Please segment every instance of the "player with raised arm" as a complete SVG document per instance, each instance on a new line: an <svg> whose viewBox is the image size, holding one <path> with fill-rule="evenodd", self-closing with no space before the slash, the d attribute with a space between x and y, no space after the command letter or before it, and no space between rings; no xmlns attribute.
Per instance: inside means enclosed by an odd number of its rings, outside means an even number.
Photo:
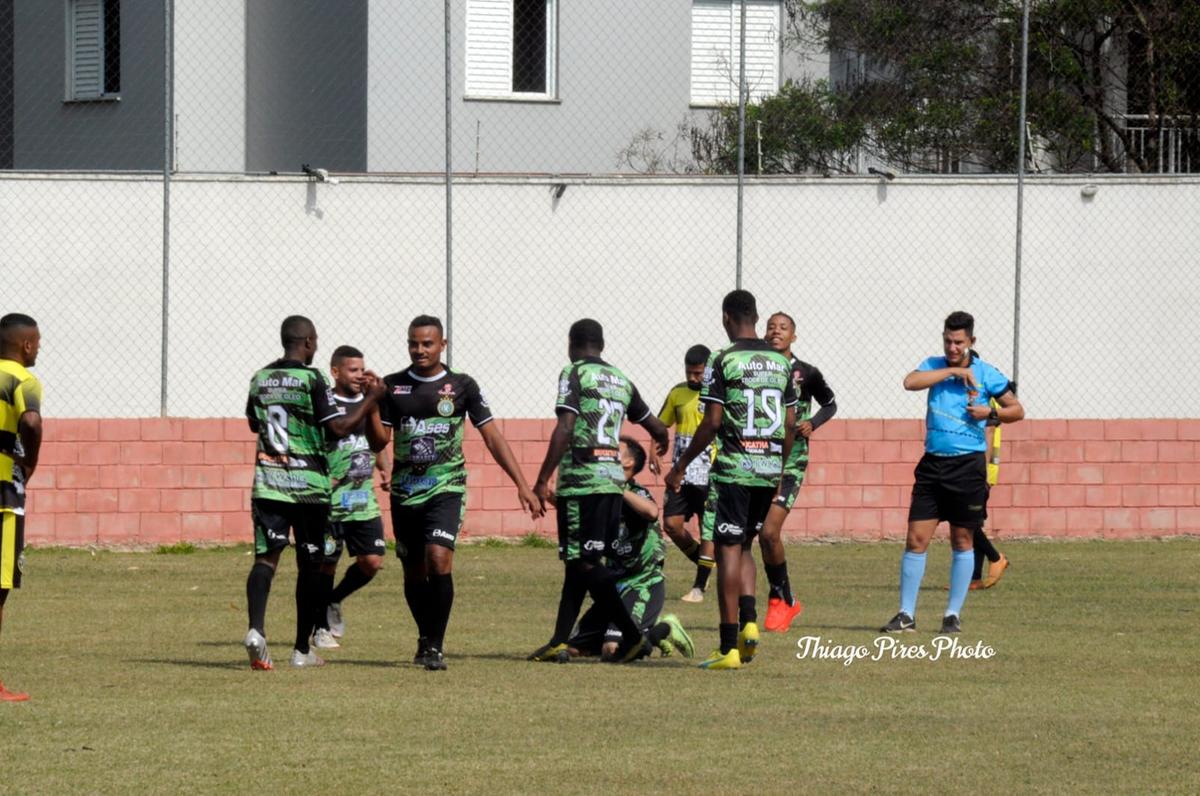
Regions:
<svg viewBox="0 0 1200 796"><path fill-rule="evenodd" d="M619 457L619 443L624 417L645 428L655 441L660 457L666 453L669 436L666 428L645 403L634 385L623 372L603 360L604 340L601 324L591 319L579 319L569 329L568 342L569 365L560 373L556 408L557 420L534 488L539 500L551 500L550 477L559 470L555 498L559 556L566 566L554 631L550 641L531 654L529 660L563 662L570 660L567 643L586 594L590 593L606 623L615 625L623 637L612 660L623 663L644 656L650 648L641 630L622 601L617 586L617 576L604 563L605 556L618 538L626 477Z"/></svg>
<svg viewBox="0 0 1200 796"><path fill-rule="evenodd" d="M377 453L386 447L388 438L376 406L349 435L330 440L328 458L332 489L325 554L321 569L325 610L318 613L318 626L313 636L313 645L319 649L333 649L340 646L337 640L344 636L345 626L342 604L345 599L371 581L382 566L386 547L381 513L374 491L373 475ZM348 411L364 400L365 367L362 351L344 344L335 349L331 358L330 370L336 404ZM354 560L335 589L333 584L343 546Z"/></svg>
<svg viewBox="0 0 1200 796"><path fill-rule="evenodd" d="M703 601L704 591L715 563L711 524L702 521L712 456L699 456L687 467L683 484L678 492L665 489L663 518L666 533L697 568L692 588L681 597L682 601L697 603ZM659 413L659 418L668 428L675 427L672 464L686 450L703 416L699 399L704 370L711 352L704 345L694 345L685 352L685 381L676 385L668 394ZM701 533L699 542L685 529L685 522L693 516L697 518ZM661 466L652 452L651 471L658 474Z"/></svg>
<svg viewBox="0 0 1200 796"><path fill-rule="evenodd" d="M904 388L910 391L927 390L925 453L915 470L905 549L900 566L900 610L879 632L915 631L916 603L926 564L926 550L940 521L949 522L952 548L949 595L940 633L960 633L960 617L974 565L973 532L985 522L988 495L985 427L989 419L1008 424L1022 419L1025 411L1013 392L1011 381L992 366L972 354L974 319L970 314L958 310L945 318L942 335L944 355L928 358L904 378ZM999 408L990 405L994 398Z"/></svg>
<svg viewBox="0 0 1200 796"><path fill-rule="evenodd" d="M325 610L320 575L331 490L327 453L328 437L341 438L357 429L374 409L382 394L382 385L372 372L365 373L366 397L348 412L341 407L319 371L311 367L319 339L311 319L296 315L286 318L280 327L284 356L253 374L245 411L250 429L257 435L255 475L251 503L255 537L255 560L247 580L249 629L243 641L253 670L268 670L274 668L266 643L265 616L271 585L282 551L289 545L289 530L294 538L298 569L295 595L297 615L295 644L290 664L299 667L319 666L325 662L310 649L310 637L318 623L319 613Z"/></svg>
<svg viewBox="0 0 1200 796"><path fill-rule="evenodd" d="M381 416L383 424L393 430L393 463L390 482L391 517L396 547L404 572L404 595L419 632L415 662L430 671L445 670L444 640L453 602L453 556L464 513L467 475L463 450L463 437L467 418L478 429L489 452L517 487L520 504L536 519L542 515L542 506L526 483L516 459L494 421L491 410L474 378L446 367L441 360L447 344L440 318L423 314L413 319L408 328L409 367L386 377Z"/></svg>
<svg viewBox="0 0 1200 796"><path fill-rule="evenodd" d="M798 400L796 411L797 425L790 455L785 462L780 487L765 520L760 538L764 567L771 588L764 628L773 632L786 632L804 607L793 594L788 574L785 551L781 539L783 525L797 497L805 476L809 459L809 440L813 433L836 414L837 407L834 395L820 370L795 356L791 349L796 340L795 320L785 312L776 312L768 318L765 340L790 361L792 385ZM820 408L814 415L811 408L815 399Z"/></svg>
<svg viewBox="0 0 1200 796"><path fill-rule="evenodd" d="M666 476L667 486L674 491L682 487L686 466L719 437L720 447L712 468L706 513L714 523L720 612L720 647L699 665L706 669L735 669L755 657L758 641L755 593L756 568L750 548L778 491L784 463L790 453L795 421L795 399L789 361L755 333L758 316L754 295L737 289L724 296L721 321L732 344L711 356L700 398L705 405L705 416L691 443Z"/></svg>
<svg viewBox="0 0 1200 796"><path fill-rule="evenodd" d="M26 315L13 313L0 317L0 627L3 621L3 612L10 590L20 588L22 582L26 488L37 468L42 438L42 387L40 381L29 371L36 363L40 345L40 332L34 319ZM29 699L28 693L9 691L0 682L0 701L23 702Z"/></svg>

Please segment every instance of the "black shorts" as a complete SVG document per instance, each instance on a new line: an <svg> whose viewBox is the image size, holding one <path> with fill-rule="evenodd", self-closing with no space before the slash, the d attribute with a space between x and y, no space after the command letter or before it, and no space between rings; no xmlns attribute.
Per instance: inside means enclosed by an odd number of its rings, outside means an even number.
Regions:
<svg viewBox="0 0 1200 796"><path fill-rule="evenodd" d="M803 463L799 468L791 470L785 470L781 478L778 494L774 499L774 504L790 512L798 495L805 476L807 463Z"/></svg>
<svg viewBox="0 0 1200 796"><path fill-rule="evenodd" d="M581 618L572 636L567 642L568 646L578 650L585 655L598 655L604 642L620 642L623 636L614 624L606 623L602 611L594 603ZM640 586L624 587L621 592L622 601L636 623L644 632L656 625L665 602L665 580L660 578L657 582L647 587Z"/></svg>
<svg viewBox="0 0 1200 796"><path fill-rule="evenodd" d="M0 511L0 590L20 589L24 565L23 549L24 545L24 515L9 511Z"/></svg>
<svg viewBox="0 0 1200 796"><path fill-rule="evenodd" d="M743 545L749 543L758 533L767 515L776 491L774 487L751 487L734 484L712 482L709 488L705 511L706 522L711 517L714 543L729 545Z"/></svg>
<svg viewBox="0 0 1200 796"><path fill-rule="evenodd" d="M623 495L606 493L556 498L556 507L559 558L565 561L602 559L619 534Z"/></svg>
<svg viewBox="0 0 1200 796"><path fill-rule="evenodd" d="M381 516L367 520L332 521L328 524L325 542L325 564L336 564L344 547L350 556L375 555L385 555L386 549L384 529Z"/></svg>
<svg viewBox="0 0 1200 796"><path fill-rule="evenodd" d="M259 498L252 500L252 514L255 538L255 554L261 556L289 546L289 529L294 537L297 561L319 563L324 557L325 530L330 506L326 504L291 503Z"/></svg>
<svg viewBox="0 0 1200 796"><path fill-rule="evenodd" d="M700 517L703 512L708 487L685 483L681 487L679 493L667 488L664 497L663 517L682 516L685 521L693 516Z"/></svg>
<svg viewBox="0 0 1200 796"><path fill-rule="evenodd" d="M987 516L986 508L989 492L985 452L948 457L925 454L916 467L908 521L932 520L947 521L952 525L973 530L982 528Z"/></svg>
<svg viewBox="0 0 1200 796"><path fill-rule="evenodd" d="M411 557L423 557L426 545L437 545L454 551L457 537L461 528L465 506L462 493L455 492L436 495L420 503L406 504L393 499L391 503L391 518L393 533L396 543L396 555L403 560L407 560Z"/></svg>

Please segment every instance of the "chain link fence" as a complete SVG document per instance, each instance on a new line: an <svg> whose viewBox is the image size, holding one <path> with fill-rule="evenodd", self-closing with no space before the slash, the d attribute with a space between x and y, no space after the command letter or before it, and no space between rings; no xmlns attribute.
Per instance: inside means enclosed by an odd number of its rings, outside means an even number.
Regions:
<svg viewBox="0 0 1200 796"><path fill-rule="evenodd" d="M1018 378L1032 415L1044 417L1187 416L1179 398L1200 388L1196 375L1170 367L1170 351L1194 335L1200 277L1191 261L1200 245L1200 13L1192 3L1031 0L1025 67L1022 1L682 0L577 3L560 0L65 0L0 2L0 273L6 308L39 316L47 343L39 367L61 416L238 415L249 372L276 355L278 322L293 312L316 320L324 353L345 342L364 349L369 366L385 373L406 366L406 322L421 312L446 318L453 366L476 375L500 415L548 416L569 322L590 315L605 324L610 356L655 403L682 377L682 353L695 342L721 346L719 299L739 283L757 294L762 314L781 309L798 319L798 354L825 370L846 417L914 417L921 409L898 386L902 375L939 347L940 320L953 308L975 313L981 354Z"/></svg>

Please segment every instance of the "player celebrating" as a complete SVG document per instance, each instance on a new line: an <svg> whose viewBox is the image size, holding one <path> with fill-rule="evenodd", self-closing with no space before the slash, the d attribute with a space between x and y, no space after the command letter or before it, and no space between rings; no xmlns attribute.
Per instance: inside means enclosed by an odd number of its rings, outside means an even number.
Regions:
<svg viewBox="0 0 1200 796"><path fill-rule="evenodd" d="M529 660L565 662L569 659L567 643L586 594L591 593L605 625L615 624L623 638L612 660L624 663L642 656L650 649L638 625L622 602L617 586L617 576L602 562L619 533L625 478L619 458L619 440L625 415L651 433L660 456L666 453L669 436L664 424L651 412L625 373L601 359L605 340L600 322L583 318L570 326L568 344L570 363L560 374L556 409L557 419L534 490L541 501L551 500L549 478L558 469L556 508L560 559L564 560L565 570L554 632L549 642L530 655Z"/></svg>
<svg viewBox="0 0 1200 796"><path fill-rule="evenodd" d="M900 569L900 610L879 632L914 631L917 596L925 568L927 547L940 520L948 520L953 550L948 601L940 633L960 632L960 616L973 568L972 535L984 523L989 490L987 482L985 424L989 418L1005 424L1022 420L1025 411L1013 392L1012 383L991 365L972 355L974 317L958 310L945 318L942 336L944 356L928 358L904 378L904 388L910 391L928 390L926 421L925 453L915 470L905 550ZM1000 408L989 406L994 397Z"/></svg>
<svg viewBox="0 0 1200 796"><path fill-rule="evenodd" d="M40 332L34 318L16 313L0 317L0 627L3 619L3 610L10 591L21 587L23 565L24 521L26 488L37 467L42 437L41 403L43 390L40 381L27 370L35 365L40 345ZM0 682L0 701L13 702L28 701L28 693L8 691Z"/></svg>
<svg viewBox="0 0 1200 796"><path fill-rule="evenodd" d="M282 550L289 545L289 528L295 539L298 570L295 596L297 612L296 638L290 664L297 667L318 666L324 663L310 648L310 639L324 606L320 574L331 487L327 458L327 435L337 438L350 434L364 422L382 396L382 385L373 373L365 373L367 391L363 400L347 413L338 403L319 371L310 367L317 348L318 336L313 322L303 316L288 316L280 327L284 356L252 375L246 413L250 430L257 435L255 481L252 493L252 512L255 534L255 560L246 583L250 627L243 641L253 670L273 669L265 638L265 615L271 584Z"/></svg>
<svg viewBox="0 0 1200 796"><path fill-rule="evenodd" d="M703 602L704 590L715 562L713 556L714 548L710 525L700 521L700 542L696 541L685 528L685 522L693 516L702 519L712 456L699 456L687 467L683 484L678 492L665 490L663 517L666 533L679 548L697 567L692 589L682 597L683 602ZM705 365L711 352L704 345L693 345L685 354L685 381L671 389L659 413L659 419L669 428L674 426L673 461L677 461L689 444L703 416L699 399ZM651 470L657 474L660 468L656 457L652 455Z"/></svg>
<svg viewBox="0 0 1200 796"><path fill-rule="evenodd" d="M318 614L318 629L314 632L313 645L320 649L336 648L346 629L341 604L347 597L370 582L382 566L385 549L384 530L372 478L377 453L386 447L387 437L376 406L351 434L331 441L328 456L332 490L325 559L322 565L322 590L327 608ZM344 344L334 351L330 362L335 401L344 410L350 410L364 400L365 369L362 351ZM333 581L343 546L356 560L346 571L341 582L334 589Z"/></svg>
<svg viewBox="0 0 1200 796"><path fill-rule="evenodd" d="M658 509L650 492L635 480L646 464L646 450L632 437L624 436L620 438L620 460L626 480L619 533L608 557L607 564L619 579L618 588L622 601L649 641L667 655L676 650L689 659L694 653L693 641L673 614L658 618L665 601L664 552L658 521ZM621 637L620 631L603 617L599 605L594 605L581 617L576 633L566 642L571 656L600 654L603 659L610 660L615 656Z"/></svg>
<svg viewBox="0 0 1200 796"><path fill-rule="evenodd" d="M699 666L708 669L736 669L753 658L759 640L755 599L755 566L750 547L777 493L783 465L790 452L795 421L795 398L788 359L756 335L757 311L754 295L742 289L727 294L722 304L722 323L732 344L711 356L700 398L705 405L704 418L689 446L666 477L667 486L674 491L682 486L686 466L719 435L720 447L711 471L706 516L711 512L714 525L720 610L720 648Z"/></svg>
<svg viewBox="0 0 1200 796"><path fill-rule="evenodd" d="M390 482L392 522L397 554L403 564L405 597L418 629L418 644L414 662L429 670L445 670L444 639L454 597L452 566L456 540L462 524L466 478L463 439L466 418L478 429L489 452L517 487L520 503L535 518L542 516L542 507L526 483L519 466L500 430L492 423L493 415L476 382L468 375L450 370L440 361L447 344L440 319L426 314L414 318L408 329L409 368L386 377L381 416L383 424L394 429L394 459Z"/></svg>
<svg viewBox="0 0 1200 796"><path fill-rule="evenodd" d="M813 433L836 414L837 408L834 395L820 370L796 357L790 350L796 339L795 319L783 312L776 312L768 318L765 338L772 347L790 360L792 384L798 400L796 414L798 422L790 455L785 463L779 491L767 515L760 537L764 566L770 586L770 594L764 628L773 632L786 632L803 607L793 595L788 575L785 552L781 538L783 524L794 503L804 479L809 459L809 439ZM814 398L821 408L815 414L811 412Z"/></svg>

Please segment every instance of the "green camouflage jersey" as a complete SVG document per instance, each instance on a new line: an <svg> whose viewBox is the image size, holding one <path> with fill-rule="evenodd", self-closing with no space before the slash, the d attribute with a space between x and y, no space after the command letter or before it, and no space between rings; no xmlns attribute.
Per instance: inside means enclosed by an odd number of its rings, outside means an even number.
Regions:
<svg viewBox="0 0 1200 796"><path fill-rule="evenodd" d="M493 421L492 413L476 382L468 375L445 369L435 377L421 377L410 368L384 377L386 391L380 405L381 418L384 424L394 428L394 460L390 490L393 500L409 505L421 504L438 494L465 493L466 471L462 444L466 418L477 428Z"/></svg>
<svg viewBox="0 0 1200 796"><path fill-rule="evenodd" d="M700 401L720 403L725 407L718 437L720 447L710 475L711 481L753 487L776 487L782 472L782 459L787 408L796 404L788 359L761 339L739 339L728 347L712 355L706 368Z"/></svg>
<svg viewBox="0 0 1200 796"><path fill-rule="evenodd" d="M331 508L329 520L333 522L347 522L371 520L381 516L374 490L373 477L375 458L366 435L366 418L348 435L340 439L330 439L327 457L332 485ZM347 398L335 393L336 402L347 412L365 399L361 393L354 398Z"/></svg>
<svg viewBox="0 0 1200 796"><path fill-rule="evenodd" d="M791 374L793 389L797 397L796 416L797 422L811 420L813 400L823 407L834 401L835 396L820 370L812 365L792 356L791 361ZM809 440L796 433L789 460L785 463L785 471L796 475L806 469L809 458Z"/></svg>
<svg viewBox="0 0 1200 796"><path fill-rule="evenodd" d="M256 372L252 378L245 412L257 431L255 478L252 497L291 503L328 504L331 487L327 461L327 444L322 425L344 413L321 374L297 360L281 359Z"/></svg>
<svg viewBox="0 0 1200 796"><path fill-rule="evenodd" d="M628 504L623 504L619 533L608 557L608 565L620 580L619 588L623 590L628 587L649 587L663 579L662 569L665 555L658 519L648 520L637 514ZM631 478L625 485L626 489L654 503L651 493Z"/></svg>
<svg viewBox="0 0 1200 796"><path fill-rule="evenodd" d="M634 422L644 421L651 412L635 387L621 371L597 357L585 357L568 365L560 374L556 413L571 412L578 416L569 445L559 465L556 492L557 496L568 497L596 494L620 494L624 487L624 472L619 459L619 439L626 414Z"/></svg>

